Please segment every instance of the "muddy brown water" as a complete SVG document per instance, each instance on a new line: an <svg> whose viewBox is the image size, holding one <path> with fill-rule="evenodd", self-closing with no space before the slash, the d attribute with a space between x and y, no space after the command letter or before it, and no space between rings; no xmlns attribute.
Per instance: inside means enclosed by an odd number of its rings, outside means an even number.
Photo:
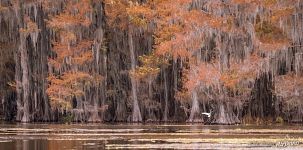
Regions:
<svg viewBox="0 0 303 150"><path fill-rule="evenodd" d="M303 125L274 125L268 126L246 125L223 126L215 125L187 124L68 124L16 124L2 123L0 126L0 150L67 150L122 149L262 149L303 149Z"/></svg>

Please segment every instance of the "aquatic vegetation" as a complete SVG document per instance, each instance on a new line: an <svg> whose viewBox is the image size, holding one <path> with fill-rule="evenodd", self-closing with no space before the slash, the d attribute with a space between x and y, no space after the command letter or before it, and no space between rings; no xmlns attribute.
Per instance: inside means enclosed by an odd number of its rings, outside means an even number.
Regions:
<svg viewBox="0 0 303 150"><path fill-rule="evenodd" d="M276 123L284 123L284 121L282 117L277 117L276 119Z"/></svg>

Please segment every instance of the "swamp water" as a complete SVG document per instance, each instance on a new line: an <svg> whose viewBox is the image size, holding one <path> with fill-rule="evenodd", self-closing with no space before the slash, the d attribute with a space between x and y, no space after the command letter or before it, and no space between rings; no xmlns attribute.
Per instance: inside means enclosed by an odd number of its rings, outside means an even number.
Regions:
<svg viewBox="0 0 303 150"><path fill-rule="evenodd" d="M69 125L65 124L18 124L2 123L0 126L0 150L57 150L62 149L70 150L107 149L261 149L303 149L303 126L297 125L273 125L269 126L243 125L226 126L193 124L73 124Z"/></svg>

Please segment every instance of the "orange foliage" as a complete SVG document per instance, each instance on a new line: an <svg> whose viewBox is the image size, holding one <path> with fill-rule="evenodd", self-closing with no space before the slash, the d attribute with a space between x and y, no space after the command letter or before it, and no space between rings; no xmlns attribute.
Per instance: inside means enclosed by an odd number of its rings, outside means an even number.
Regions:
<svg viewBox="0 0 303 150"><path fill-rule="evenodd" d="M165 62L165 60L153 54L149 54L151 55L147 55L139 56L139 59L142 64L141 67L136 68L135 70L130 72L131 76L133 76L137 79L143 79L149 77L155 77L160 71L160 66L164 64L167 64L167 62Z"/></svg>
<svg viewBox="0 0 303 150"><path fill-rule="evenodd" d="M290 41L282 31L282 30L271 23L269 22L262 22L258 24L257 24L255 28L257 36L259 39L261 43L260 42L261 49L270 50L276 50L286 46L289 46L290 42Z"/></svg>
<svg viewBox="0 0 303 150"><path fill-rule="evenodd" d="M156 22L157 26L155 30L155 54L161 56L171 56L175 59L179 57L184 58L189 58L193 52L201 47L201 42L203 42L203 35L205 31L203 29L211 28L215 29L221 27L223 24L223 19L205 13L201 11L195 10L188 10L188 8L191 3L190 1L181 0L175 1L168 0L164 1L155 1L149 3L155 17L154 22Z"/></svg>
<svg viewBox="0 0 303 150"><path fill-rule="evenodd" d="M49 27L53 28L60 29L66 28L78 25L87 26L91 25L91 21L89 17L88 16L92 13L92 9L90 4L90 0L81 0L75 1L71 0L67 2L66 8L63 12L56 16L52 17L50 21L48 21L48 23Z"/></svg>
<svg viewBox="0 0 303 150"><path fill-rule="evenodd" d="M86 52L82 52L77 55L79 56L74 56L72 59L72 63L78 65L83 65L83 64L91 62L93 59L92 53L89 51L84 51Z"/></svg>
<svg viewBox="0 0 303 150"><path fill-rule="evenodd" d="M149 6L148 4L140 4L138 3L142 3L137 0L106 0L104 1L105 5L105 13L107 17L108 15L108 24L114 27L116 27L122 29L127 29L130 25L134 25L140 27L146 27L149 22L154 16L153 12Z"/></svg>
<svg viewBox="0 0 303 150"><path fill-rule="evenodd" d="M79 72L65 72L63 75L59 76L55 76L52 74L48 77L48 81L50 85L48 89L47 88L47 93L50 97L51 103L52 106L56 108L70 109L71 107L70 103L73 97L80 97L84 95L84 88L92 85L93 84L99 84L102 79L102 77L98 75L94 76L92 76L87 73L78 71Z"/></svg>
<svg viewBox="0 0 303 150"><path fill-rule="evenodd" d="M267 7L271 7L275 5L276 3L277 5L277 0L232 0L232 3L239 4L248 4L259 5L269 8Z"/></svg>
<svg viewBox="0 0 303 150"><path fill-rule="evenodd" d="M172 56L176 57L180 56L185 57L190 56L186 49L189 44L183 45L189 40L186 40L186 34L192 29L194 25L205 25L206 17L210 23L208 25L214 26L218 25L218 21L212 19L210 16L204 15L202 13L195 10L191 11L188 11L188 7L191 3L191 1L185 0L159 0L149 1L145 3L142 3L135 0L130 1L122 0L105 0L105 6L106 14L109 19L108 23L112 26L116 26L120 28L125 29L129 27L129 25L133 25L142 27L146 27L149 22L152 22L156 24L155 34L156 48L155 54L165 56L166 54Z"/></svg>
<svg viewBox="0 0 303 150"><path fill-rule="evenodd" d="M259 69L263 59L257 55L253 54L241 62L233 60L233 58L229 56L229 68L219 67L220 63L217 56L211 58L210 63L202 60L193 61L196 59L197 51L202 49L209 30L224 33L240 34L250 32L252 28L240 25L236 25L235 20L238 16L233 14L231 15L225 15L212 14L212 9L222 9L229 5L221 1L209 1L208 6L208 12L199 9L191 8L192 1L186 0L154 0L141 3L135 0L130 1L122 0L105 0L107 7L106 12L110 19L110 24L117 24L126 28L130 25L146 26L150 22L155 23L154 36L155 40L154 51L154 55L164 58L180 59L184 63L186 59L190 69L184 70L182 74L184 78L182 82L185 82L185 88L190 91L201 86L207 87L214 86L222 86L227 89L246 92L251 90L252 87L245 87L247 82L253 81L257 78ZM262 8L266 11L261 21L257 19L254 25L256 34L259 41L256 45L259 49L274 50L289 46L289 40L285 33L276 25L278 20L289 17L294 11L294 1L290 0L281 1L273 0L232 0L231 5L240 5L244 6L245 14L256 13L257 9ZM140 76L155 75L157 72L156 67L145 64L137 69L131 74ZM220 42L215 44L219 47Z"/></svg>
<svg viewBox="0 0 303 150"><path fill-rule="evenodd" d="M258 73L259 68L260 70L262 58L256 55L253 55L246 59L245 59L243 63L234 62L232 61L229 69L223 72L223 73L220 79L224 86L231 89L238 90L235 88L243 88L245 87L240 87L242 81L248 80L253 81L254 81L256 77L257 79Z"/></svg>
<svg viewBox="0 0 303 150"><path fill-rule="evenodd" d="M26 27L22 28L19 29L21 33L27 33L25 34L30 33L38 32L39 30L37 24L32 21L28 16L25 16L24 18L25 26Z"/></svg>
<svg viewBox="0 0 303 150"><path fill-rule="evenodd" d="M150 8L143 5L133 5L133 4L126 8L126 11L129 19L132 24L139 26L146 27L149 21L150 20L151 20L153 15L151 10Z"/></svg>
<svg viewBox="0 0 303 150"><path fill-rule="evenodd" d="M156 38L157 37L155 42L156 44L160 44L162 42L168 41L172 39L174 37L175 33L178 33L182 31L182 26L174 24L173 25L169 25L165 26L159 30L159 31L155 33Z"/></svg>
<svg viewBox="0 0 303 150"><path fill-rule="evenodd" d="M1 4L0 5L0 12L3 12L9 10L8 7L4 6Z"/></svg>
<svg viewBox="0 0 303 150"><path fill-rule="evenodd" d="M285 7L287 8L275 9L274 8L271 18L272 21L278 23L279 20L290 16L294 13L294 8L292 7Z"/></svg>
<svg viewBox="0 0 303 150"><path fill-rule="evenodd" d="M278 98L281 98L287 102L291 102L293 104L299 103L302 101L303 91L303 77L295 75L295 74L290 73L288 74L276 77L276 80L275 91Z"/></svg>
<svg viewBox="0 0 303 150"><path fill-rule="evenodd" d="M133 1L121 0L104 0L105 6L105 13L107 17L108 15L108 24L114 27L117 27L122 29L126 29L128 26L128 16L126 12L127 12L127 7L128 7L130 2L132 2Z"/></svg>
<svg viewBox="0 0 303 150"><path fill-rule="evenodd" d="M85 68L85 65L92 62L93 58L92 49L93 41L82 36L81 36L77 30L82 29L88 28L91 24L92 6L91 0L71 0L66 3L65 9L59 14L55 16L52 16L48 22L48 26L55 32L57 37L52 41L53 49L57 56L48 59L49 65L54 68L57 74L50 74L48 79L49 85L47 92L51 100L51 105L56 108L69 109L71 108L70 104L72 98L76 97L76 98L80 97L84 95L84 89L87 87L95 87L99 84L102 79L101 75L92 75L95 73L90 73L80 70L80 68Z"/></svg>
<svg viewBox="0 0 303 150"><path fill-rule="evenodd" d="M188 75L188 79L185 86L187 90L191 91L196 88L200 86L208 87L215 86L219 83L219 81L221 74L217 65L218 64L212 63L214 64L206 63L201 63L199 64L191 67L189 72L187 73Z"/></svg>
<svg viewBox="0 0 303 150"><path fill-rule="evenodd" d="M76 35L74 35L76 34L70 31L66 31L64 30L60 32L59 32L61 40L60 39L60 43L69 45L70 44L75 43L77 39Z"/></svg>
<svg viewBox="0 0 303 150"><path fill-rule="evenodd" d="M219 17L210 15L197 10L190 10L192 11L188 11L184 12L184 16L182 16L184 19L185 24L187 24L191 27L198 27L209 26L211 28L220 28L222 25L223 20Z"/></svg>
<svg viewBox="0 0 303 150"><path fill-rule="evenodd" d="M88 40L83 40L78 43L78 44L70 46L65 44L59 43L57 42L53 43L54 47L53 48L54 52L56 52L57 56L55 59L53 59L52 63L55 64L54 61L55 61L60 64L64 63L65 58L71 57L73 61L72 61L70 65L81 65L85 63L86 62L90 62L93 60L92 55L91 49L92 45L92 41ZM56 69L60 69L60 66L59 68L57 64L56 66Z"/></svg>

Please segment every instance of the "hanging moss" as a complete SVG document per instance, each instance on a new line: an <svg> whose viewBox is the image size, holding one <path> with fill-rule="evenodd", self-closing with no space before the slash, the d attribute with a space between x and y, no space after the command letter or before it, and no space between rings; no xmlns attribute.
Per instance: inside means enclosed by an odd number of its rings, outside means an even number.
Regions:
<svg viewBox="0 0 303 150"><path fill-rule="evenodd" d="M53 1L17 1L7 0L0 2L0 84L1 116L19 121L56 121L61 120L65 122L75 121L85 122L120 121L178 121L203 122L201 112L209 112L211 108L215 114L207 123L234 124L246 120L261 122L280 121L276 116L280 116L286 121L302 122L301 86L302 70L302 23L302 2L269 0L260 1L249 3L243 0L227 1L206 1L202 0L184 1L144 1L111 0L97 1L84 0L71 2L63 0ZM270 46L275 51L264 51ZM80 12L74 8L84 8ZM86 5L78 5L78 1Z"/></svg>
<svg viewBox="0 0 303 150"><path fill-rule="evenodd" d="M288 40L288 39L281 29L272 24L272 23L265 21L266 22L261 22L256 25L255 28L256 33L261 42L273 44L277 42L287 42Z"/></svg>

